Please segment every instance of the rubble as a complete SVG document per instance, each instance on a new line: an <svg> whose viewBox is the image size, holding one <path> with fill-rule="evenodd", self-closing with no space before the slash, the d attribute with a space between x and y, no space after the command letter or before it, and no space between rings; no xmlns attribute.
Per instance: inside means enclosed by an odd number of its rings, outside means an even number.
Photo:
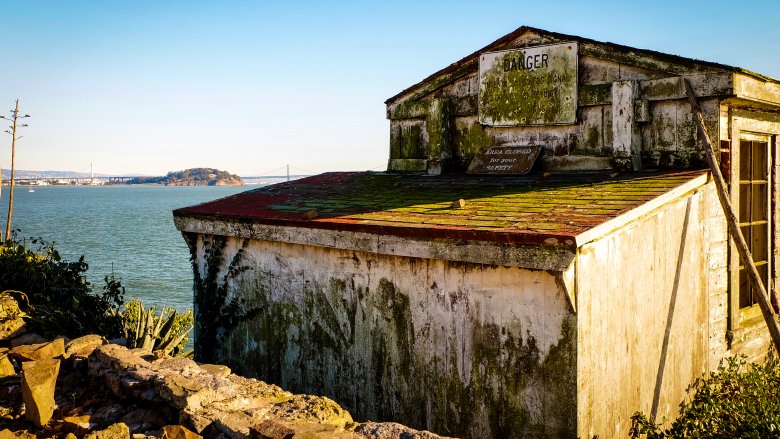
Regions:
<svg viewBox="0 0 780 439"><path fill-rule="evenodd" d="M69 341L59 338L50 342L28 334L28 344L18 344L19 339L0 338L0 438L22 437L73 438L194 439L271 438L275 439L310 438L376 439L395 438L435 439L441 437L428 432L420 432L398 424L370 422L363 424L354 422L349 412L327 397L294 394L265 382L232 374L229 368L221 365L199 364L189 358L173 357L109 343L102 336L90 335ZM13 308L3 301L4 309Z"/></svg>

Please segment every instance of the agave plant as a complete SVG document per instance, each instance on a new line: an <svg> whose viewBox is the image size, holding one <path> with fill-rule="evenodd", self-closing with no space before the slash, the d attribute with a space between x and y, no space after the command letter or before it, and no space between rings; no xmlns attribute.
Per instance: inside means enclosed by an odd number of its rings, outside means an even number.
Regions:
<svg viewBox="0 0 780 439"><path fill-rule="evenodd" d="M133 348L139 348L149 351L161 351L166 354L177 354L182 353L189 333L193 327L193 316L192 311L188 310L182 313L170 307L165 307L158 314L154 306L145 309L143 302L136 298L126 304L126 308L122 315L123 327L128 347Z"/></svg>

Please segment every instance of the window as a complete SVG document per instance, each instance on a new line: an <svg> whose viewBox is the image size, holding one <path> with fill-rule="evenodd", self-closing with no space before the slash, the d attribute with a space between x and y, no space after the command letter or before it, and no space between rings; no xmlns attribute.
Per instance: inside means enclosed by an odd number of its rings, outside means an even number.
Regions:
<svg viewBox="0 0 780 439"><path fill-rule="evenodd" d="M771 155L769 139L761 136L748 135L740 139L739 146L739 224L762 281L768 289L771 270L771 204ZM739 309L751 307L757 303L756 296L759 292L750 286L747 273L744 265L740 265L738 271L739 293Z"/></svg>

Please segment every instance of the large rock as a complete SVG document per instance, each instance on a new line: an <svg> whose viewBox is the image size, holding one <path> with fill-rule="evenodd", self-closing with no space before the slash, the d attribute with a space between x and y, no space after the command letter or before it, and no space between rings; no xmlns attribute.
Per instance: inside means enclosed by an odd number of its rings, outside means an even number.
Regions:
<svg viewBox="0 0 780 439"><path fill-rule="evenodd" d="M187 358L155 358L150 355L141 356L144 352L134 352L124 347L109 344L97 347L88 358L88 374L91 379L100 381L125 401L152 404L161 412L167 409L171 421L179 423L204 437L243 439L248 437L281 439L289 437L319 439L402 438L419 439L433 439L439 437L427 432L421 432L396 424L368 424L357 432L350 413L328 398L308 395L296 395L258 380L230 374L223 368L200 365ZM124 422L135 425L135 420L122 418Z"/></svg>
<svg viewBox="0 0 780 439"><path fill-rule="evenodd" d="M288 400L277 404L272 408L271 412L280 419L291 421L303 421L324 424L329 424L343 428L348 424L353 422L351 415L345 410L332 400L326 397L309 395L296 395Z"/></svg>
<svg viewBox="0 0 780 439"><path fill-rule="evenodd" d="M10 355L23 361L31 361L61 358L64 354L64 341L61 337L48 343L25 345L15 347L9 351L9 355Z"/></svg>
<svg viewBox="0 0 780 439"><path fill-rule="evenodd" d="M294 439L295 431L281 423L271 420L266 420L254 426L250 430L250 439Z"/></svg>
<svg viewBox="0 0 780 439"><path fill-rule="evenodd" d="M383 422L379 423L369 421L357 427L355 431L360 438L381 439L396 439L400 438L407 439L449 439L426 431L418 431L397 423L389 422Z"/></svg>
<svg viewBox="0 0 780 439"><path fill-rule="evenodd" d="M61 426L63 431L83 435L97 427L99 425L92 420L90 415L82 415L80 416L72 416L64 417L61 421Z"/></svg>
<svg viewBox="0 0 780 439"><path fill-rule="evenodd" d="M238 392L237 386L228 379L203 372L194 361L184 358L174 358L158 361L154 365L124 347L109 344L96 348L89 358L89 373L92 377L100 379L117 395L128 395L151 402L165 403L174 408L181 410L196 411L210 404L237 396Z"/></svg>
<svg viewBox="0 0 780 439"><path fill-rule="evenodd" d="M38 439L36 435L23 431L12 432L8 429L0 430L0 439Z"/></svg>
<svg viewBox="0 0 780 439"><path fill-rule="evenodd" d="M88 367L90 376L103 382L115 395L120 396L126 395L153 402L162 402L160 398L153 392L147 391L154 386L154 375L151 363L134 354L122 346L107 344L94 350L88 359Z"/></svg>
<svg viewBox="0 0 780 439"><path fill-rule="evenodd" d="M232 371L228 366L213 364L199 364L199 367L203 370L214 375L222 377L226 377L230 375Z"/></svg>
<svg viewBox="0 0 780 439"><path fill-rule="evenodd" d="M8 377L15 376L16 374L14 367L7 355L0 354L0 380Z"/></svg>
<svg viewBox="0 0 780 439"><path fill-rule="evenodd" d="M69 357L74 355L79 356L86 357L90 355L94 349L107 343L104 337L97 335L88 335L71 340L65 346L65 354Z"/></svg>
<svg viewBox="0 0 780 439"><path fill-rule="evenodd" d="M47 359L43 360L29 361L22 364L22 394L25 407L25 417L39 427L47 424L51 418L55 407L54 394L57 376L59 371L60 361L55 359Z"/></svg>
<svg viewBox="0 0 780 439"><path fill-rule="evenodd" d="M198 434L193 432L186 428L180 425L169 425L162 428L159 435L160 439L202 439L202 436Z"/></svg>
<svg viewBox="0 0 780 439"><path fill-rule="evenodd" d="M130 439L130 432L128 426L122 423L118 423L112 425L106 429L100 431L94 432L83 437L85 439Z"/></svg>

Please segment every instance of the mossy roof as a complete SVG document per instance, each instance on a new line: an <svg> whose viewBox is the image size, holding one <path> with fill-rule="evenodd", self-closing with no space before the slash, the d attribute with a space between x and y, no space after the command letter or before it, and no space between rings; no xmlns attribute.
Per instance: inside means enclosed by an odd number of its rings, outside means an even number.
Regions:
<svg viewBox="0 0 780 439"><path fill-rule="evenodd" d="M406 175L365 172L328 173L251 190L215 201L175 210L174 216L244 221L261 224L362 232L432 239L448 239L573 246L577 235L617 217L702 175L704 171L666 171L666 172L614 174L567 174L548 176L476 176L468 175L434 176Z"/></svg>

